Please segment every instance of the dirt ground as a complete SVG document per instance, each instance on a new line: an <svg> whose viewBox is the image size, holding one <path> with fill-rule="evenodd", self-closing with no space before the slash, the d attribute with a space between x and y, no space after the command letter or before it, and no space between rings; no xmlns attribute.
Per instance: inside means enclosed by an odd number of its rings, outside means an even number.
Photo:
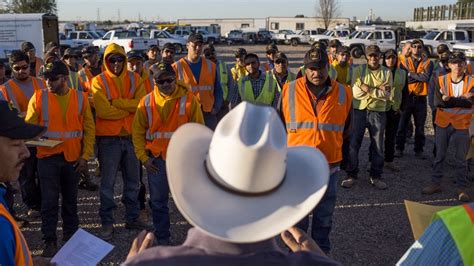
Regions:
<svg viewBox="0 0 474 266"><path fill-rule="evenodd" d="M449 159L445 165L445 176L443 186L443 192L432 196L421 195L421 189L430 179L431 171L433 140L433 131L430 118L426 124L427 139L424 153L429 157L424 160L415 158L412 144L408 145L404 157L396 160L396 164L401 168L401 172L395 173L385 169L383 177L390 189L383 191L379 191L370 186L368 182L368 174L365 170L367 164L368 150L368 137L365 138L360 154L362 172L356 184L352 189L339 188L331 239L333 247L331 254L332 258L344 264L351 265L386 265L395 264L413 242L413 238L403 202L405 199L437 205L452 205L461 204L456 199L453 173L454 167ZM128 230L124 228L124 206L120 203L121 195L121 182L118 176L116 195L116 200L119 207L115 213L116 221L114 237L111 242L116 248L101 262L105 265L118 264L124 260L133 239L139 232L135 230ZM79 207L80 227L97 236L100 228L99 207L99 193L79 190ZM172 245L178 245L182 243L190 226L179 213L171 199L170 206L171 217ZM21 228L34 255L40 254L42 250L42 245L39 219L33 219L28 226ZM288 54L291 68L296 70L302 63L304 52L309 46L280 46L280 50ZM230 62L234 61L233 52L238 46L217 46L218 56L225 61ZM18 193L15 206L20 217L25 217L25 208ZM257 52L259 56L264 57L264 45L244 46L248 51ZM474 196L473 182L470 181L468 190L469 194ZM57 238L61 239L61 228L59 223ZM97 183L100 178L96 177ZM360 63L361 59L355 62Z"/></svg>

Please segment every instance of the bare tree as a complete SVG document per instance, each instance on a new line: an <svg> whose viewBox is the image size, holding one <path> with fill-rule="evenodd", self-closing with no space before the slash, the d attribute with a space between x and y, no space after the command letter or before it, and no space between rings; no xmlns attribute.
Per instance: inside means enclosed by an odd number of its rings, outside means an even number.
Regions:
<svg viewBox="0 0 474 266"><path fill-rule="evenodd" d="M319 4L316 4L316 11L317 17L321 17L323 20L324 26L326 30L331 24L338 15L339 17L339 4L337 0L319 0Z"/></svg>
<svg viewBox="0 0 474 266"><path fill-rule="evenodd" d="M56 0L11 0L9 1L8 2L8 9L10 12L19 13L56 13L57 9L57 7Z"/></svg>

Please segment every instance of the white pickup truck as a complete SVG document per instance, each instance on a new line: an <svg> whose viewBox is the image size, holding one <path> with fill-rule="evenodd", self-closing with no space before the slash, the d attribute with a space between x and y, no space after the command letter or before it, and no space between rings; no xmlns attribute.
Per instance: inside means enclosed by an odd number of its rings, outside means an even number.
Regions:
<svg viewBox="0 0 474 266"><path fill-rule="evenodd" d="M181 37L175 36L171 34L166 30L151 30L149 35L149 39L150 38L156 41L159 46L162 47L167 43L171 43L174 45L175 49L175 53L180 54L178 53L182 53L185 49L187 40Z"/></svg>
<svg viewBox="0 0 474 266"><path fill-rule="evenodd" d="M312 44L317 41L321 41L326 43L327 45L331 39L339 39L340 41L344 39L348 39L350 35L350 30L348 29L342 29L340 30L328 30L321 34L314 35L310 35L310 40L308 41Z"/></svg>
<svg viewBox="0 0 474 266"><path fill-rule="evenodd" d="M358 38L346 39L341 40L342 44L349 47L351 52L351 56L355 58L359 58L363 56L365 52L365 48L370 45L376 45L384 52L390 49L396 49L396 36L394 30L369 30L363 32Z"/></svg>
<svg viewBox="0 0 474 266"><path fill-rule="evenodd" d="M467 59L470 63L473 63L474 61L474 43L463 43L459 44L454 44L453 47L453 52L455 51L459 51L464 53Z"/></svg>
<svg viewBox="0 0 474 266"><path fill-rule="evenodd" d="M95 40L92 43L93 45L98 47L101 52L103 52L107 46L112 43L116 43L124 48L126 53L132 50L144 51L147 50L150 45L158 43L154 40L150 39L145 39L137 36L137 34L135 31L119 30L111 30L106 33L101 39Z"/></svg>
<svg viewBox="0 0 474 266"><path fill-rule="evenodd" d="M436 56L436 48L441 44L446 44L452 52L453 48L453 45L458 44L465 43L469 43L470 41L468 32L465 30L433 30L426 34L421 40L423 41L426 51L432 56ZM400 42L401 46L408 42L413 40L407 40Z"/></svg>
<svg viewBox="0 0 474 266"><path fill-rule="evenodd" d="M207 43L212 44L216 43L220 41L220 34L212 34L204 30L198 30L195 32L202 34L204 39L204 42ZM191 31L184 29L177 29L179 30L175 30L173 34L174 36L183 38L187 40L187 39L191 33Z"/></svg>

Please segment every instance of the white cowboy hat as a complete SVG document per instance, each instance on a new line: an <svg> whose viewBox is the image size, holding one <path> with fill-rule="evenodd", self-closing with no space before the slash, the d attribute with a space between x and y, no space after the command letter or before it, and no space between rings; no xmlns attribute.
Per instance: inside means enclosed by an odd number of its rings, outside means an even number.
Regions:
<svg viewBox="0 0 474 266"><path fill-rule="evenodd" d="M166 164L169 186L175 202L179 210L190 223L213 237L229 242L240 243L250 243L268 239L293 226L312 211L324 195L327 187L329 176L328 162L320 151L312 147L301 146L287 148L286 133L280 118L274 108L254 105L247 102L243 102L227 114L218 125L214 134L211 130L201 124L189 123L182 126L173 134L168 147Z"/></svg>

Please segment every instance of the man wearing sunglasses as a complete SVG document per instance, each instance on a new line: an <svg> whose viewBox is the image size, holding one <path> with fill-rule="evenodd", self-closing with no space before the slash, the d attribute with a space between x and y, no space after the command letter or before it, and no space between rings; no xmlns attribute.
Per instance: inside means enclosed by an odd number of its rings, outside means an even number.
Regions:
<svg viewBox="0 0 474 266"><path fill-rule="evenodd" d="M217 124L217 117L216 115L220 110L223 100L223 92L221 86L218 70L213 62L202 56L204 40L203 36L199 33L193 33L188 37L187 46L188 53L187 56L180 59L172 65L176 73L176 78L187 84L191 85L191 89L195 95L199 98L202 108L205 123L210 129L214 129Z"/></svg>
<svg viewBox="0 0 474 266"><path fill-rule="evenodd" d="M229 101L232 109L242 101L247 101L256 104L268 105L277 108L280 93L277 88L277 83L274 79L271 71L264 72L260 66L260 62L258 57L255 53L250 53L245 56L244 62L246 69L249 74L241 78L234 84L234 88L230 90Z"/></svg>
<svg viewBox="0 0 474 266"><path fill-rule="evenodd" d="M23 42L21 45L21 50L28 55L29 59L30 67L30 75L33 76L38 76L40 72L41 67L44 63L42 59L36 56L36 51L34 45L30 42Z"/></svg>
<svg viewBox="0 0 474 266"><path fill-rule="evenodd" d="M29 123L43 126L48 129L44 136L51 140L62 141L55 147L38 147L36 156L38 160L38 171L40 182L42 202L41 209L41 229L45 243L42 255L44 257L52 257L58 251L56 230L58 221L59 204L58 200L61 193L61 208L63 240L65 242L73 235L78 228L79 222L77 207L78 186L80 173L88 171L87 162L93 154L93 147L95 140L95 127L91 111L86 93L67 87L69 71L66 65L61 61L55 61L44 66L44 75L47 86L47 91L37 90L29 102L27 115L25 121Z"/></svg>
<svg viewBox="0 0 474 266"><path fill-rule="evenodd" d="M392 72L388 69L380 64L380 60L382 55L380 49L377 45L371 45L366 48L366 56L367 64L363 64L353 70L355 79L352 84L354 113L353 128L350 141L349 158L346 168L347 175L340 185L345 188L351 188L354 184L359 172L359 153L366 129L368 127L370 138L370 150L369 154L371 163L370 172L369 183L377 189L384 190L389 186L382 180L382 176L384 164L384 155L383 151L384 143L384 137L386 125L386 115L387 103L390 98L393 85Z"/></svg>
<svg viewBox="0 0 474 266"><path fill-rule="evenodd" d="M166 169L166 152L168 144L173 133L177 128L185 123L192 122L204 124L203 117L198 99L189 89L189 85L183 83L182 81L176 80L176 75L170 64L162 63L152 66L152 68L155 85L153 91L141 99L133 123L133 141L136 155L145 167L147 171L150 193L150 197L155 237L159 245L170 245L170 221L168 205L169 195L169 190Z"/></svg>
<svg viewBox="0 0 474 266"><path fill-rule="evenodd" d="M80 81L83 87L86 91L90 92L91 88L92 78L96 76L105 71L105 67L103 66L101 58L99 56L97 48L93 46L90 46L83 48L81 52L84 63L81 70L78 72Z"/></svg>
<svg viewBox="0 0 474 266"><path fill-rule="evenodd" d="M273 43L269 44L268 44L266 48L266 54L267 62L263 62L260 67L264 72L272 70L274 67L274 62L276 58L275 56L278 51L279 51L277 45Z"/></svg>
<svg viewBox="0 0 474 266"><path fill-rule="evenodd" d="M81 70L82 66L80 66L77 62L77 55L73 52L71 48L67 48L69 49L66 49L63 56L62 57L62 61L65 63L69 70L69 74L68 85L71 88L76 89L80 91L86 91L82 86L82 84L79 79L79 76L78 71Z"/></svg>
<svg viewBox="0 0 474 266"><path fill-rule="evenodd" d="M296 75L289 70L288 65L289 65L287 56L282 52L277 52L275 55L274 68L271 72L274 80L276 82L278 91L281 92L283 85L292 81L296 79Z"/></svg>
<svg viewBox="0 0 474 266"><path fill-rule="evenodd" d="M0 87L0 98L9 102L19 111L22 116L25 116L28 108L28 103L35 92L47 89L44 80L38 78L30 75L30 71L29 58L27 54L21 51L13 51L9 59L9 63L12 70L12 78ZM31 156L26 160L19 177L22 200L28 208L27 214L31 218L39 217L41 205L41 195L40 186L37 174L37 170L36 147L28 147Z"/></svg>
<svg viewBox="0 0 474 266"><path fill-rule="evenodd" d="M101 178L100 193L100 208L99 213L102 224L100 235L104 240L110 240L113 235L113 227L114 221L113 212L116 207L114 196L114 190L118 169L121 168L123 181L123 202L125 206L125 229L146 229L147 225L139 219L139 203L138 199L140 162L135 155L131 137L133 120L139 101L146 94L140 76L136 73L127 70L127 59L124 49L116 44L109 44L105 50L104 59L105 71L92 79L92 90L96 114L96 134Z"/></svg>
<svg viewBox="0 0 474 266"><path fill-rule="evenodd" d="M411 117L413 114L415 129L415 139L414 150L416 158L425 159L423 152L425 141L425 134L424 130L427 113L427 102L428 88L433 69L433 65L430 60L430 59L423 56L424 42L418 38L412 41L410 48L410 52L411 56L405 57L401 62L401 67L408 72L408 94L404 97L399 129L397 135L396 147L398 156L403 156L403 152L405 147L407 127Z"/></svg>

